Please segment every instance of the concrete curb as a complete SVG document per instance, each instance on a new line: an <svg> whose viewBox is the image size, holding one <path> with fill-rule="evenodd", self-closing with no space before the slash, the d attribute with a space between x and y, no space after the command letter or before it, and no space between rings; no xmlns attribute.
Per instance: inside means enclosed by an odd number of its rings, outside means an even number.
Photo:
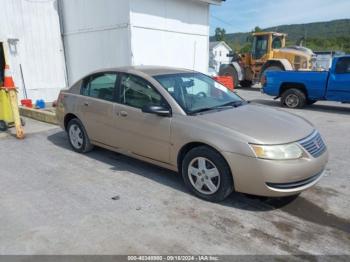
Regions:
<svg viewBox="0 0 350 262"><path fill-rule="evenodd" d="M34 119L39 121L44 122L51 124L58 125L58 120L57 122L56 114L53 112L45 110L34 109L21 106L19 106L20 115L23 116Z"/></svg>

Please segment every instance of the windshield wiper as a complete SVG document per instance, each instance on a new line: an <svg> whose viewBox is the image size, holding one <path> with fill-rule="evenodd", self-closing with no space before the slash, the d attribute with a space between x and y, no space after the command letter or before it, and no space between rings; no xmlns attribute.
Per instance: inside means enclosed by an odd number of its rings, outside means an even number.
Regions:
<svg viewBox="0 0 350 262"><path fill-rule="evenodd" d="M220 108L214 107L207 107L209 108L204 108L192 111L188 113L188 114L192 115L208 111L219 109Z"/></svg>
<svg viewBox="0 0 350 262"><path fill-rule="evenodd" d="M219 106L216 106L216 108L226 107L230 106L237 107L241 106L247 103L250 103L246 101L232 101L230 102L229 102Z"/></svg>
<svg viewBox="0 0 350 262"><path fill-rule="evenodd" d="M225 103L225 104L213 107L204 108L196 110L189 112L190 115L196 114L208 111L217 110L219 110L226 107L235 107L235 108L243 105L249 103L248 101L230 101L232 102Z"/></svg>

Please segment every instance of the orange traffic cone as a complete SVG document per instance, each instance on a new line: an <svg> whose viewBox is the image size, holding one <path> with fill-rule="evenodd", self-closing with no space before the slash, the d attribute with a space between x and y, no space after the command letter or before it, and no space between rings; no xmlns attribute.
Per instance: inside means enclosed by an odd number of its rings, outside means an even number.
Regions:
<svg viewBox="0 0 350 262"><path fill-rule="evenodd" d="M13 80L9 66L10 65L5 65L4 74L4 88L7 89L15 89L15 85Z"/></svg>
<svg viewBox="0 0 350 262"><path fill-rule="evenodd" d="M19 111L18 105L17 92L11 73L10 69L8 65L5 65L4 74L4 87L7 92L8 92L10 100L10 103L12 111L15 124L16 132L16 137L20 139L24 139L24 132L21 121Z"/></svg>

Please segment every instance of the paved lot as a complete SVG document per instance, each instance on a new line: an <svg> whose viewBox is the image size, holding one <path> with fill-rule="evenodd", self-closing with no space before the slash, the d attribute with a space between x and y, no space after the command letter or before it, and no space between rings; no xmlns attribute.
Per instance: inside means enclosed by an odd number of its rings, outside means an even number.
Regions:
<svg viewBox="0 0 350 262"><path fill-rule="evenodd" d="M255 198L236 193L223 203L217 204L205 202L187 193L180 177L174 173L100 148L87 155L75 154L69 147L65 133L56 127L28 120L27 137L24 141L18 141L9 135L0 134L0 254L194 254L350 254L350 162L350 106L331 103L320 103L306 109L292 111L307 118L317 126L327 141L331 155L325 176L316 187L302 194L297 198L288 200ZM255 91L240 90L242 96L256 102L278 107L279 103Z"/></svg>

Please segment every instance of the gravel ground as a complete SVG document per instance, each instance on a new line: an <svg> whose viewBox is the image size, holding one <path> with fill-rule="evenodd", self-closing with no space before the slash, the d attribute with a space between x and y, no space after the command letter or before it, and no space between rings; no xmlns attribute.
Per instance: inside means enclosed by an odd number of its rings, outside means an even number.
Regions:
<svg viewBox="0 0 350 262"><path fill-rule="evenodd" d="M180 176L173 172L102 149L98 149L86 155L75 154L70 148L65 133L57 127L27 119L26 140L18 141L10 134L0 134L0 254L161 254L257 254L328 255L341 254L350 255L350 195L349 191L350 171L350 106L325 102L300 110L287 110L304 117L313 122L323 135L329 147L330 159L325 176L315 187L303 193L297 198L287 200L255 197L234 193L225 202L218 204L208 203L189 194L185 188ZM254 90L238 90L241 97L279 109L279 102Z"/></svg>

